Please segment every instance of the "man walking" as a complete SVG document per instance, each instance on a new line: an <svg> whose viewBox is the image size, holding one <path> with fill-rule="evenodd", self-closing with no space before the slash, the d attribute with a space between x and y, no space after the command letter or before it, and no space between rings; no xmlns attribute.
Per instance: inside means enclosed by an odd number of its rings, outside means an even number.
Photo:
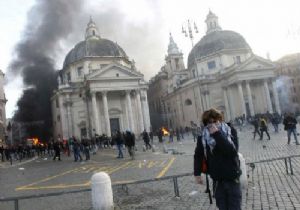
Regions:
<svg viewBox="0 0 300 210"><path fill-rule="evenodd" d="M134 150L135 144L135 135L131 132L128 130L126 130L125 137L125 145L127 146L128 150L128 152L132 160L134 159L135 153L135 148Z"/></svg>
<svg viewBox="0 0 300 210"><path fill-rule="evenodd" d="M74 160L76 162L77 162L79 157L80 159L81 162L82 160L82 158L80 154L80 146L79 142L74 138L76 137L73 137L73 146Z"/></svg>
<svg viewBox="0 0 300 210"><path fill-rule="evenodd" d="M260 138L261 135L259 131L259 123L258 118L254 118L252 122L251 122L254 127L253 135L254 133L253 138L254 141L257 133Z"/></svg>
<svg viewBox="0 0 300 210"><path fill-rule="evenodd" d="M152 147L150 144L150 138L146 130L144 130L142 136L143 134L143 138L146 148L146 150L153 148Z"/></svg>
<svg viewBox="0 0 300 210"><path fill-rule="evenodd" d="M121 132L118 130L116 133L115 141L117 146L118 152L118 157L116 158L121 158L125 157L123 155L122 149L123 145L123 138Z"/></svg>
<svg viewBox="0 0 300 210"><path fill-rule="evenodd" d="M270 140L270 136L268 132L268 129L266 120L262 117L260 120L260 129L261 133L260 136L260 140L263 140L263 133L265 132L267 134L268 138L268 140Z"/></svg>
<svg viewBox="0 0 300 210"><path fill-rule="evenodd" d="M291 114L293 113L287 113L285 117L283 122L284 126L284 130L288 131L287 132L288 140L288 145L290 142L291 134L293 133L296 144L297 145L299 145L298 138L297 140L297 135L296 126L297 122L296 118Z"/></svg>
<svg viewBox="0 0 300 210"><path fill-rule="evenodd" d="M56 160L57 157L59 161L61 161L60 154L60 145L58 141L56 141L53 146L55 154L53 158L53 160Z"/></svg>

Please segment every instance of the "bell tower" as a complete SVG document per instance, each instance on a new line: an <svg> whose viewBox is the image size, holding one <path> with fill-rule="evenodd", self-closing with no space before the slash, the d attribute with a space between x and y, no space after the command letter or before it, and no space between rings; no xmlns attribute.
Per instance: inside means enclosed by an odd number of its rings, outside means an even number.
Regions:
<svg viewBox="0 0 300 210"><path fill-rule="evenodd" d="M90 17L90 20L88 24L87 25L85 36L85 38L86 40L91 39L99 39L101 38L97 27L95 23L92 19L92 17Z"/></svg>
<svg viewBox="0 0 300 210"><path fill-rule="evenodd" d="M218 18L214 13L209 10L209 14L207 16L205 21L207 25L207 30L206 34L208 34L215 31L221 31L222 29L219 24L218 22Z"/></svg>

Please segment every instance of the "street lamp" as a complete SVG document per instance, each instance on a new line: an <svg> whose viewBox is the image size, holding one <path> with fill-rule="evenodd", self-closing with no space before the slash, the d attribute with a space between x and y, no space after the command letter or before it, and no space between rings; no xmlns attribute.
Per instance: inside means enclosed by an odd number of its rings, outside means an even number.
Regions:
<svg viewBox="0 0 300 210"><path fill-rule="evenodd" d="M182 33L185 34L185 37L189 37L191 41L192 45L193 48L194 46L194 41L193 43L194 37L194 33L199 33L198 30L197 26L195 21L191 20L188 19L187 22L182 25Z"/></svg>
<svg viewBox="0 0 300 210"><path fill-rule="evenodd" d="M195 21L191 20L188 19L182 26L182 32L185 36L186 37L190 39L192 46L192 50L194 47L194 34L199 33L198 28ZM197 80L199 87L200 99L201 103L201 107L202 111L204 110L203 101L201 97L201 92L199 76L197 65L195 52L190 56L194 56L194 58L195 70L197 75L195 75L193 76L197 76Z"/></svg>

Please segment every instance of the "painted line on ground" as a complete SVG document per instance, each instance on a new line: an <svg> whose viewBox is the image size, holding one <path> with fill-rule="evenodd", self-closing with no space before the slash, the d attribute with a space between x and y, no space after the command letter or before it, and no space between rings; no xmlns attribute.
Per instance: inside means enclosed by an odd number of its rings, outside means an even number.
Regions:
<svg viewBox="0 0 300 210"><path fill-rule="evenodd" d="M172 157L168 164L167 163L167 167L166 165L162 170L157 176L156 178L160 178L166 174L166 173L169 169L175 160L177 158L173 157Z"/></svg>

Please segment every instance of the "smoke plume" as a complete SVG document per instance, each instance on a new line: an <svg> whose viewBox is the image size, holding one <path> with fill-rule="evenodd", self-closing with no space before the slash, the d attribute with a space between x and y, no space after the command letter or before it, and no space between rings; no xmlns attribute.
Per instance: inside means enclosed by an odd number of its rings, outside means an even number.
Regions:
<svg viewBox="0 0 300 210"><path fill-rule="evenodd" d="M51 120L51 107L50 100L53 90L56 86L56 81L55 60L61 46L60 45L68 36L72 31L74 23L73 20L76 14L80 13L82 0L74 0L70 1L60 0L51 1L47 0L37 0L35 4L28 14L26 27L24 31L23 38L16 46L14 59L10 65L10 70L7 75L10 80L16 75L21 75L26 88L17 103L18 110L14 114L14 120L24 124L29 136L37 136L41 138L48 138L51 134L52 121Z"/></svg>

